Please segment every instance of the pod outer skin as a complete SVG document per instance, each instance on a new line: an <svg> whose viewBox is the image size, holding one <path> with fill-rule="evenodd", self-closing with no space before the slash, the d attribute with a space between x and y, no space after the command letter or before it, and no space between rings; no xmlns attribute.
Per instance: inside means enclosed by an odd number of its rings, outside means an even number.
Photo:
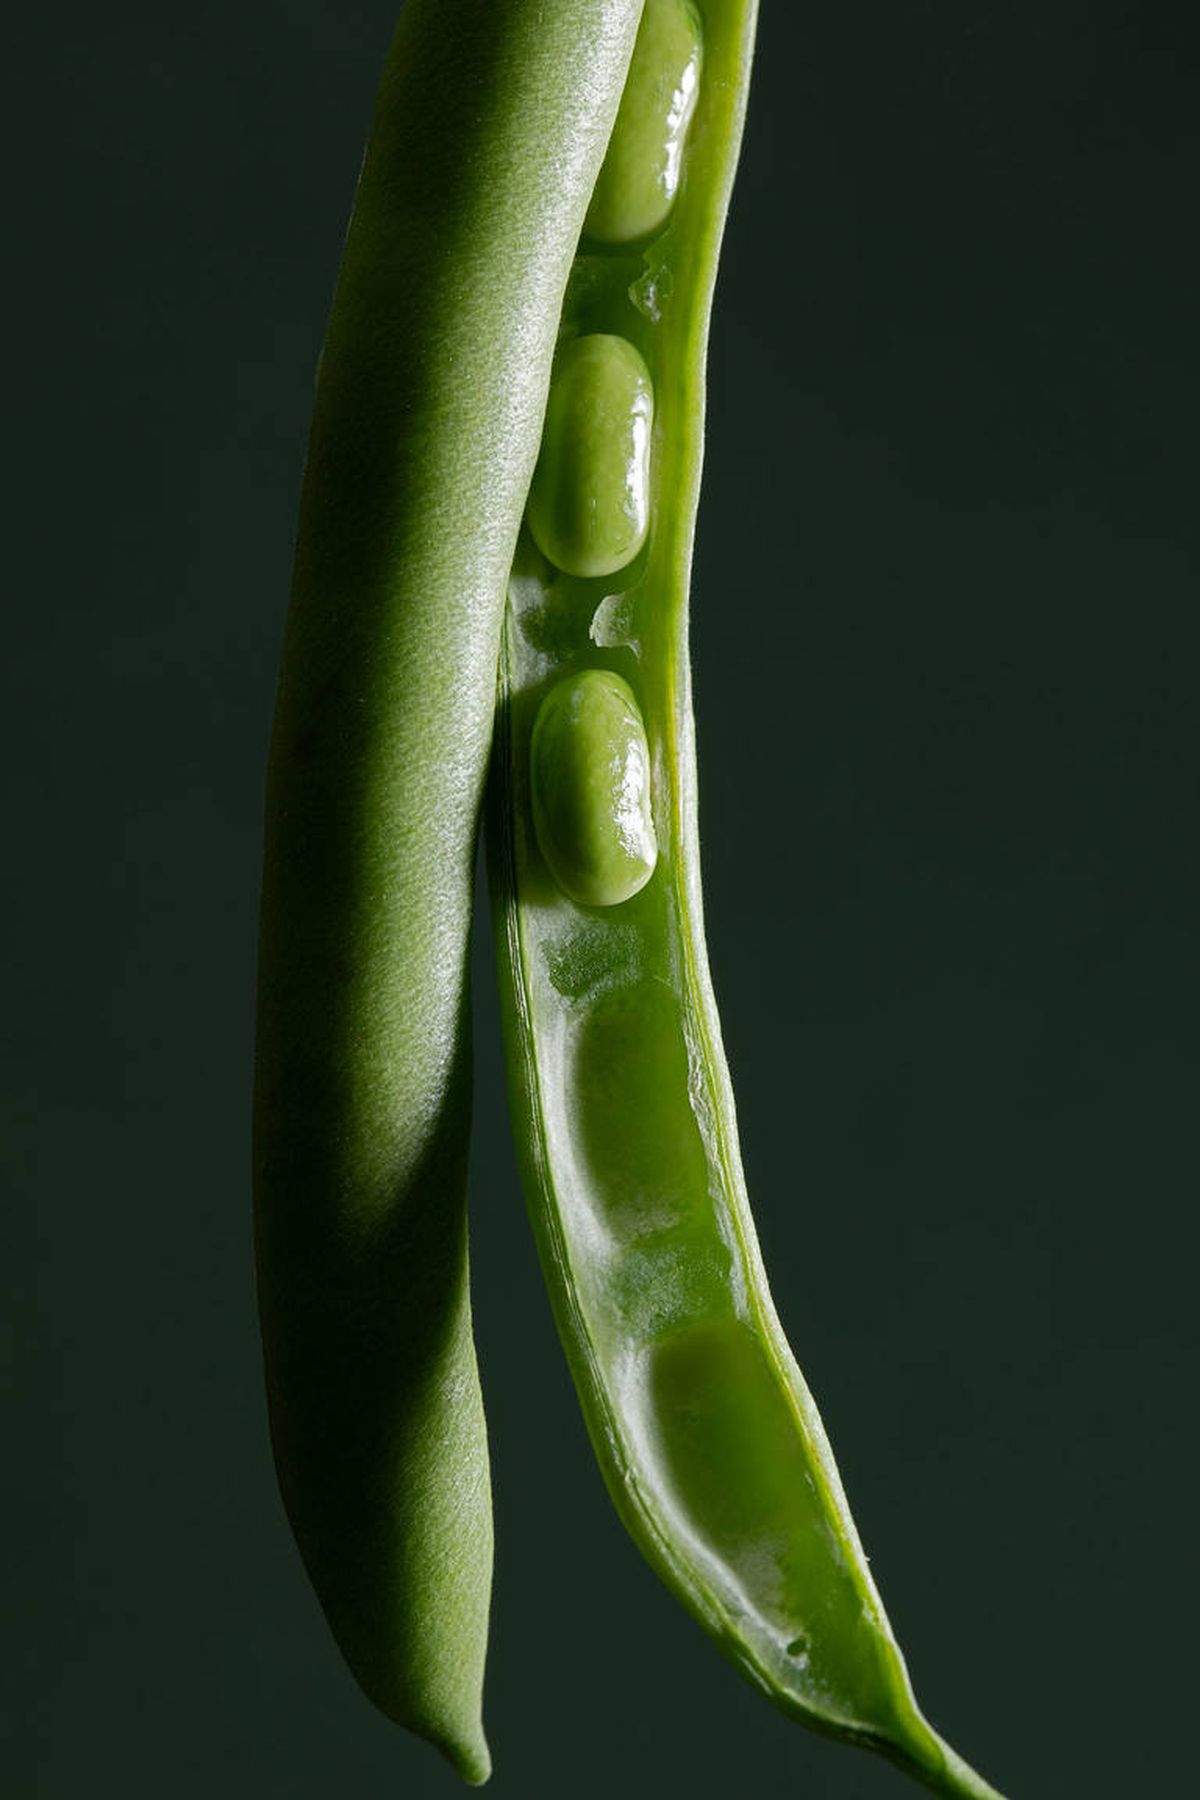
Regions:
<svg viewBox="0 0 1200 1800"><path fill-rule="evenodd" d="M305 1564L341 1649L364 1690L386 1714L437 1744L470 1782L490 1772L480 1713L493 1549L486 1436L470 1326L464 1201L470 1092L465 994L477 818L492 730L499 635L506 583L538 445L565 283L625 78L641 6L633 0L406 0L384 75L319 373L268 779L255 1112L255 1238L271 1429L282 1494Z"/></svg>

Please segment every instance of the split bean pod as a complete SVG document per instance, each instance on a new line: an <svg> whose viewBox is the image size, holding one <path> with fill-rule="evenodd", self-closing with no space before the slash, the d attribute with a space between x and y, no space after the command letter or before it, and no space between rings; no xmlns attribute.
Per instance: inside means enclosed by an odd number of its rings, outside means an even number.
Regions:
<svg viewBox="0 0 1200 1800"><path fill-rule="evenodd" d="M489 1773L480 1713L492 1550L486 1435L470 1326L464 1196L470 1097L465 991L475 841L490 747L488 850L515 1132L544 1274L602 1472L626 1525L663 1579L756 1685L797 1718L882 1751L941 1795L999 1800L923 1720L862 1552L818 1414L778 1324L754 1235L703 938L687 634L687 592L700 473L707 319L746 99L756 0L405 0L358 189L318 385L269 778L255 1131L256 1244L272 1435L283 1496L305 1563L337 1639L363 1688L387 1714L438 1744L469 1781Z"/></svg>

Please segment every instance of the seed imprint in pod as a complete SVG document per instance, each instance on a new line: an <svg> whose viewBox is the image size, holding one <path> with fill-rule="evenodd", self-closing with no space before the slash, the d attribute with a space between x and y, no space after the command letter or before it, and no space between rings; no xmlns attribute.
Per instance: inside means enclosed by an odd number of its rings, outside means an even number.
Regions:
<svg viewBox="0 0 1200 1800"><path fill-rule="evenodd" d="M631 343L616 334L594 334L576 338L561 354L552 381L539 456L528 498L528 520L535 542L550 562L565 573L584 578L610 575L626 566L644 545L649 527L650 445L653 420L653 386L643 358Z"/></svg>
<svg viewBox="0 0 1200 1800"><path fill-rule="evenodd" d="M538 846L557 884L572 900L587 906L614 906L631 898L649 882L657 862L657 843L651 808L649 748L641 715L631 687L620 677L606 670L590 670L562 679L543 699L534 726L531 744L532 807Z"/></svg>

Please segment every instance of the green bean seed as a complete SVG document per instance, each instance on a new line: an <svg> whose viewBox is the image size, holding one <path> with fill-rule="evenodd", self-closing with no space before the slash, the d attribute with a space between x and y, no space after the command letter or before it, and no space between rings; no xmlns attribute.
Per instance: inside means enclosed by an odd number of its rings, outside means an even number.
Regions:
<svg viewBox="0 0 1200 1800"><path fill-rule="evenodd" d="M540 453L529 496L528 519L534 539L549 561L568 574L582 577L607 576L626 566L644 545L649 526L650 444L653 419L653 388L647 366L631 342L611 333L577 337L561 355L551 386Z"/></svg>
<svg viewBox="0 0 1200 1800"><path fill-rule="evenodd" d="M571 898L584 905L611 907L631 898L649 882L657 860L657 845L651 809L649 752L642 718L631 689L621 677L601 669L560 680L542 702L532 735L531 768L535 829L542 854L560 888Z"/></svg>
<svg viewBox="0 0 1200 1800"><path fill-rule="evenodd" d="M701 31L695 10L688 0L647 0L617 121L586 218L585 233L604 243L626 243L649 235L664 223L674 202L681 176L683 151L698 93L701 56Z"/></svg>

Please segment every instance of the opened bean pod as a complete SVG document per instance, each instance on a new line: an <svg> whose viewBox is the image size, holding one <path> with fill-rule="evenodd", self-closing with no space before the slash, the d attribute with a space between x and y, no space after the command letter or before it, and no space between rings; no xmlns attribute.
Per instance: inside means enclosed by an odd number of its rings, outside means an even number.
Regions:
<svg viewBox="0 0 1200 1800"><path fill-rule="evenodd" d="M745 1192L733 1106L702 936L687 638L687 587L700 469L705 341L718 246L740 133L754 22L753 0L647 0L628 81L567 290L543 438L512 578L502 647L499 728L491 796L490 854L515 1131L544 1270L597 1455L616 1506L651 1563L727 1652L780 1706L815 1726L877 1748L942 1795L997 1797L923 1720L855 1531L824 1431L771 1303Z"/></svg>
<svg viewBox="0 0 1200 1800"><path fill-rule="evenodd" d="M464 1203L470 1064L465 990L475 839L499 670L489 849L515 1129L543 1266L594 1444L614 1501L652 1564L750 1678L793 1715L881 1750L943 1795L997 1797L923 1721L863 1557L821 1425L771 1306L749 1212L702 933L687 646L687 587L700 468L706 323L746 97L755 0L405 0L368 145L318 381L268 785L255 1130L256 1250L273 1445L285 1502L308 1572L349 1665L381 1709L437 1744L472 1782L490 1768L480 1712L492 1553L487 1447L470 1324Z"/></svg>

